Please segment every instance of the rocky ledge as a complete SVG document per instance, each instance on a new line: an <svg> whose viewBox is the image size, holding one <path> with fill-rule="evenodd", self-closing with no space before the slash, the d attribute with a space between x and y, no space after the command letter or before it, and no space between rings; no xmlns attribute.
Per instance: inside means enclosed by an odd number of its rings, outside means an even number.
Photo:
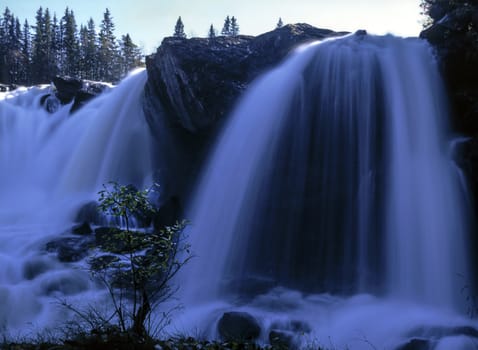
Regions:
<svg viewBox="0 0 478 350"><path fill-rule="evenodd" d="M147 114L153 123L157 115L154 101L159 100L171 121L192 132L197 132L208 128L230 111L236 100L250 82L260 74L278 63L300 44L346 34L326 29L319 29L306 24L296 24L283 27L256 37L248 36L185 39L169 37L164 40L155 54L148 57L146 61L149 78L145 89Z"/></svg>
<svg viewBox="0 0 478 350"><path fill-rule="evenodd" d="M197 171L217 129L222 123L248 85L262 73L276 65L298 46L305 43L342 35L347 33L315 28L306 24L296 24L283 27L256 37L248 36L185 39L179 38L165 38L155 54L148 57L146 61L148 80L145 88L144 111L158 143L156 158L160 172L157 179L170 194L183 198L182 194L189 192L191 183L197 176Z"/></svg>

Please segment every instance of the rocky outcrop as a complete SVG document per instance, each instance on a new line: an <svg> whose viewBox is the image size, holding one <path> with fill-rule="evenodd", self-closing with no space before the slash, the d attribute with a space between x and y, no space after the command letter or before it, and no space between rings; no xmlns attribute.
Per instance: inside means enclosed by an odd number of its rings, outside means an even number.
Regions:
<svg viewBox="0 0 478 350"><path fill-rule="evenodd" d="M150 100L159 100L172 124L180 126L191 132L197 132L208 128L230 111L237 98L251 81L261 73L277 64L298 45L304 43L344 34L325 29L319 29L306 24L297 24L284 27L256 37L247 36L185 39L179 38L166 38L155 54L147 58L148 80L146 88L146 109L151 122L154 123L157 116L154 109L154 103Z"/></svg>
<svg viewBox="0 0 478 350"><path fill-rule="evenodd" d="M53 78L53 83L55 87L55 91L54 95L47 95L42 99L42 103L48 112L53 113L57 110L61 103L63 105L73 102L71 109L72 113L84 105L88 101L104 92L110 88L110 84L68 77L63 77L57 76Z"/></svg>
<svg viewBox="0 0 478 350"><path fill-rule="evenodd" d="M296 24L283 27L256 37L248 36L185 39L179 38L166 38L153 56L148 57L146 61L148 79L145 89L144 109L149 123L156 137L158 169L157 179L169 193L165 193L166 197L178 195L181 199L197 176L197 171L218 127L222 125L228 114L251 81L267 70L276 65L301 44L344 34L325 29L319 29L306 24Z"/></svg>
<svg viewBox="0 0 478 350"><path fill-rule="evenodd" d="M453 120L455 129L468 135L478 135L478 72L476 68L478 64L478 11L478 4L473 4L469 2L441 1L436 1L431 4L428 12L431 20L431 25L421 32L420 36L430 42L436 50L451 101L454 116Z"/></svg>

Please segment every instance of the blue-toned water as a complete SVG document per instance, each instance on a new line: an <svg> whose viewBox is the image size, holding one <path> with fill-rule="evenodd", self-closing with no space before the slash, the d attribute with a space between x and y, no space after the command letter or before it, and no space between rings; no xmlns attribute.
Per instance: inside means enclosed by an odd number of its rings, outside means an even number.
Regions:
<svg viewBox="0 0 478 350"><path fill-rule="evenodd" d="M467 245L469 219L461 177L448 152L450 139L446 98L431 48L422 40L358 34L301 48L278 67L256 81L239 104L221 136L205 169L190 211L192 249L198 257L182 274L183 300L191 309L178 324L186 329L208 321L205 314L216 320L227 310L245 310L258 317L265 327L263 340L275 321L304 320L313 329L313 333L298 337L303 345L315 340L324 346L341 349L395 348L415 328L433 326L451 327L462 322L466 301L462 288L469 285L469 267ZM217 336L213 327L209 329L211 337Z"/></svg>

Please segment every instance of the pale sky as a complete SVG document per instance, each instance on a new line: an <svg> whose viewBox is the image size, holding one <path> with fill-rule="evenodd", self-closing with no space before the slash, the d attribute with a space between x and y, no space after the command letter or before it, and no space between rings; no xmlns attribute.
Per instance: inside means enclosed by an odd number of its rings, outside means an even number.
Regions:
<svg viewBox="0 0 478 350"><path fill-rule="evenodd" d="M73 10L78 24L86 24L87 20L92 17L98 29L105 9L109 8L116 26L116 37L129 33L135 43L141 46L146 53L153 53L164 37L172 35L177 18L181 15L187 36L206 36L211 23L219 33L227 15L236 17L242 34L257 35L274 29L280 16L285 24L292 23L307 23L317 27L341 31L354 31L358 29L366 29L369 33L380 34L390 33L402 36L418 36L421 28L420 0L133 0L3 0L0 6L2 14L6 5L23 22L25 18L29 20L30 24L34 24L35 13L39 7L49 8L51 13L55 12L58 18L62 17L66 6Z"/></svg>

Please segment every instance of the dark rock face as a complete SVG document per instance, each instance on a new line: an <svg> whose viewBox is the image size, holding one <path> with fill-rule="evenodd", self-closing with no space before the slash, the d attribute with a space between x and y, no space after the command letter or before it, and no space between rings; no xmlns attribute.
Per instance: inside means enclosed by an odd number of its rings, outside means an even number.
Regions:
<svg viewBox="0 0 478 350"><path fill-rule="evenodd" d="M155 54L147 58L148 80L145 90L147 100L159 100L172 123L192 132L197 132L208 128L230 111L237 98L251 81L261 73L277 64L292 50L300 44L343 34L324 29L315 28L306 24L288 25L287 26L259 36L218 37L213 39L197 38L188 39L166 38ZM158 117L153 110L146 108L150 122L154 123L154 119Z"/></svg>
<svg viewBox="0 0 478 350"><path fill-rule="evenodd" d="M221 338L226 341L253 341L257 339L261 332L261 328L257 320L251 314L244 312L225 312L218 323L218 331Z"/></svg>
<svg viewBox="0 0 478 350"><path fill-rule="evenodd" d="M449 93L454 114L453 122L456 129L461 132L470 135L476 135L478 131L478 71L476 67L478 63L478 43L476 39L478 32L478 5L471 2L437 1L430 6L429 14L433 22L431 26L421 32L420 37L426 39L435 48Z"/></svg>
<svg viewBox="0 0 478 350"><path fill-rule="evenodd" d="M96 82L74 78L57 76L53 78L53 84L55 85L56 91L55 95L59 102L64 105L73 102L71 109L71 112L73 112L82 106L88 101L109 89L109 85L105 83ZM46 109L51 113L55 112L58 107L54 109L46 105ZM48 102L47 98L44 102Z"/></svg>
<svg viewBox="0 0 478 350"><path fill-rule="evenodd" d="M73 234L82 235L87 235L93 233L90 224L86 221L81 224L76 225L72 228L72 232Z"/></svg>
<svg viewBox="0 0 478 350"><path fill-rule="evenodd" d="M177 38L166 38L155 54L146 58L148 80L145 88L144 111L155 136L157 144L155 148L159 152L156 156L158 172L157 181L162 184L166 198L176 195L181 199L188 193L192 182L196 180L198 169L216 131L223 123L240 96L253 79L277 64L300 44L346 34L324 29L319 29L306 24L296 24L283 27L256 37L249 36L181 39Z"/></svg>
<svg viewBox="0 0 478 350"><path fill-rule="evenodd" d="M103 225L106 221L103 216L100 212L98 208L98 203L95 201L90 201L81 206L76 215L75 222L78 223L82 223L87 222L91 224L98 225Z"/></svg>

